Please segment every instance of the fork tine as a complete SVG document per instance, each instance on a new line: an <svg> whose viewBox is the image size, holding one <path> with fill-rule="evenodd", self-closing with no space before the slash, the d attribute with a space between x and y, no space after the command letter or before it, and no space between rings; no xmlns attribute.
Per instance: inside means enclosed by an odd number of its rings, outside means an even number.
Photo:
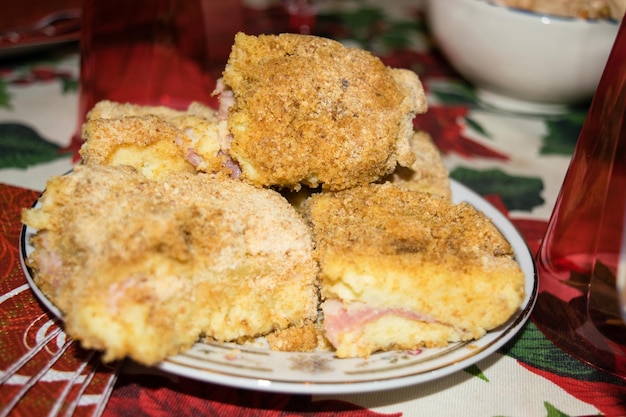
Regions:
<svg viewBox="0 0 626 417"><path fill-rule="evenodd" d="M76 382L83 372L93 357L95 352L92 351L86 359L73 374L72 378L68 380L65 387L52 408L48 414L49 417L53 417L57 415L60 411L62 407L65 403L70 393ZM84 389L77 394L77 398L80 398ZM81 386L85 386L88 382L86 377L86 379ZM71 411L69 415L73 414L75 407L69 410ZM87 379L91 380L92 376ZM71 404L75 403L73 400ZM93 370L91 374L93 374Z"/></svg>
<svg viewBox="0 0 626 417"><path fill-rule="evenodd" d="M26 393L42 378L66 351L73 342L72 340L68 340L48 361L41 369L26 382L20 390L6 406L3 410L0 411L0 417L6 417L15 407Z"/></svg>
<svg viewBox="0 0 626 417"><path fill-rule="evenodd" d="M92 415L92 417L100 417L104 411L104 410L113 390L114 385L120 373L124 361L118 361L115 368L107 382L105 389L102 393L98 406Z"/></svg>
<svg viewBox="0 0 626 417"><path fill-rule="evenodd" d="M64 416L68 417L73 415L75 411L79 404L81 398L87 388L88 387L97 371L97 366L93 366L91 371L87 374L76 395L73 399L69 404L64 415ZM90 362L93 357L93 354L91 354L89 360ZM87 363L86 361L85 367ZM52 416L52 414L49 415Z"/></svg>
<svg viewBox="0 0 626 417"><path fill-rule="evenodd" d="M97 373L101 371L103 365L99 357L95 355L95 351L90 351L88 355L73 373L49 412L47 417L55 417L64 411L64 417L71 417L80 405L81 399ZM64 345L60 348L36 374L30 377L20 390L0 412L0 417L6 417L13 411L24 396L51 370L54 365L66 352L73 342L69 338ZM105 409L124 361L118 361L116 365L112 370L108 379L102 388L91 417L100 417ZM11 366L11 374L3 379L7 380L35 355L30 353L20 358L21 367L16 365ZM68 402L72 390L89 364L92 364L90 371L86 374L75 396ZM35 353L41 351L45 346L40 343L33 349Z"/></svg>
<svg viewBox="0 0 626 417"><path fill-rule="evenodd" d="M81 399L86 390L89 386L95 375L99 372L99 368L103 366L103 364L98 357L91 356L90 361L95 362L88 375L87 374L76 395L69 404L64 414L64 417L71 417L80 404ZM119 361L113 370L109 378L101 391L101 393L95 408L92 414L92 417L97 417L102 414L110 396L123 362Z"/></svg>

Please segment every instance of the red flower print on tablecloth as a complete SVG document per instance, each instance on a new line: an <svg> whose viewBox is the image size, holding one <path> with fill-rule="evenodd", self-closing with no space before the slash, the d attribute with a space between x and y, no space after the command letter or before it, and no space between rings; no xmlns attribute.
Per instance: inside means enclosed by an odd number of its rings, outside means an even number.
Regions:
<svg viewBox="0 0 626 417"><path fill-rule="evenodd" d="M103 417L153 417L174 415L180 417L201 415L206 416L220 416L225 415L234 417L254 415L260 417L324 417L328 416L349 417L400 417L402 413L384 414L371 411L350 403L335 400L313 401L310 395L294 395L262 392L233 388L182 378L175 381L163 377L144 375L122 375L117 388L114 392L104 413Z"/></svg>
<svg viewBox="0 0 626 417"><path fill-rule="evenodd" d="M449 106L443 107L435 106L431 106L426 114L417 115L414 120L414 126L416 130L423 130L430 134L440 151L445 154L452 153L456 153L464 157L469 158L480 157L497 159L506 161L510 159L507 155L490 148L464 136L464 131L465 127L463 121L467 116L469 110L467 106Z"/></svg>
<svg viewBox="0 0 626 417"><path fill-rule="evenodd" d="M611 383L580 380L535 368L522 362L521 365L528 369L532 372L545 378L551 381L576 398L594 406L603 414L609 416L623 416L626 411L626 386L621 386Z"/></svg>

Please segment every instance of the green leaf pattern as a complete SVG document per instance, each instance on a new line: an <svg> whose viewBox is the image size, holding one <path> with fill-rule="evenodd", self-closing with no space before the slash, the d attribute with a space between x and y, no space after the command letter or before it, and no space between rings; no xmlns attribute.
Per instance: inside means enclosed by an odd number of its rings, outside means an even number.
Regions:
<svg viewBox="0 0 626 417"><path fill-rule="evenodd" d="M543 181L539 178L512 176L499 169L492 169L480 171L464 167L457 167L450 174L451 177L463 183L481 195L485 195L496 194L500 196L508 210L517 210L532 211L533 208L544 203L541 193L543 189Z"/></svg>
<svg viewBox="0 0 626 417"><path fill-rule="evenodd" d="M545 155L550 154L571 155L577 142L578 136L586 115L586 111L582 110L578 110L558 118L546 121L546 125L548 132L544 139L541 153Z"/></svg>
<svg viewBox="0 0 626 417"><path fill-rule="evenodd" d="M19 124L4 123L0 123L0 168L19 168L24 169L28 167L62 158L67 158L71 157L71 153L62 153L59 146L43 138L35 130L30 127Z"/></svg>
<svg viewBox="0 0 626 417"><path fill-rule="evenodd" d="M478 378L486 382L489 382L489 380L484 374L480 368L476 365L472 365L464 369L465 372Z"/></svg>
<svg viewBox="0 0 626 417"><path fill-rule="evenodd" d="M8 90L8 82L0 77L0 107L2 108L11 109L11 103L10 105L11 96Z"/></svg>

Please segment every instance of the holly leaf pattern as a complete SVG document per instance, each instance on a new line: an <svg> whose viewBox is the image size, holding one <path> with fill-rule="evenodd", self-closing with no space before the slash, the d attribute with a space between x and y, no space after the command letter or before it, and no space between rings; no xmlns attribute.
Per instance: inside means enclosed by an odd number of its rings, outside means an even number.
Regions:
<svg viewBox="0 0 626 417"><path fill-rule="evenodd" d="M0 168L26 168L34 165L52 161L57 159L70 157L72 153L62 152L59 146L45 139L29 126L11 123L0 123Z"/></svg>
<svg viewBox="0 0 626 417"><path fill-rule="evenodd" d="M530 371L551 381L562 388L573 396L596 407L608 415L619 415L623 412L626 399L626 383L611 375L598 370L585 364L558 347L546 337L533 321L529 321L518 335L503 346L498 352L514 358ZM559 410L547 404L548 416L564 416L567 414L558 414ZM565 319L555 314L555 320L563 320ZM598 395L601 391L602 395Z"/></svg>
<svg viewBox="0 0 626 417"><path fill-rule="evenodd" d="M544 406L547 412L546 416L549 417L569 417L569 415L565 413L564 413L548 402L544 401ZM496 417L507 417L505 416L493 416Z"/></svg>
<svg viewBox="0 0 626 417"><path fill-rule="evenodd" d="M380 39L384 46L388 49L393 50L409 48L411 41L411 34L422 30L422 26L414 20L391 22L387 30L381 34Z"/></svg>
<svg viewBox="0 0 626 417"><path fill-rule="evenodd" d="M406 19L394 20L386 16L382 8L369 5L364 5L352 10L334 13L322 14L318 16L318 26L315 32L320 35L357 43L361 48L382 54L387 54L407 50L411 47L413 37L417 34L424 34L426 29L421 20L413 18L409 15Z"/></svg>
<svg viewBox="0 0 626 417"><path fill-rule="evenodd" d="M478 378L486 382L489 382L489 379L487 378L479 367L475 365L472 365L464 369L465 372Z"/></svg>
<svg viewBox="0 0 626 417"><path fill-rule="evenodd" d="M586 116L586 111L582 110L570 112L563 116L546 122L548 133L544 138L543 145L540 151L543 154L557 154L570 156L573 152L579 135Z"/></svg>
<svg viewBox="0 0 626 417"><path fill-rule="evenodd" d="M10 101L10 94L8 91L8 82L0 77L0 107L4 108L9 109L11 108Z"/></svg>
<svg viewBox="0 0 626 417"><path fill-rule="evenodd" d="M477 122L472 118L470 117L466 117L465 120L469 127L478 132L485 137L490 138L491 136L488 131L485 130L482 126L482 125Z"/></svg>
<svg viewBox="0 0 626 417"><path fill-rule="evenodd" d="M569 415L561 411L554 406L548 402L544 402L544 405L546 409L547 413L547 417L569 417Z"/></svg>
<svg viewBox="0 0 626 417"><path fill-rule="evenodd" d="M79 81L77 78L73 77L61 77L61 82L62 90L64 94L71 92L77 92L79 88Z"/></svg>
<svg viewBox="0 0 626 417"><path fill-rule="evenodd" d="M543 189L543 181L539 178L523 177L511 176L499 169L491 169L482 171L461 167L456 167L450 174L451 177L466 185L471 189L483 196L491 194L496 194L500 196L508 211L519 210L531 212L534 207L544 204L544 199L540 196Z"/></svg>
<svg viewBox="0 0 626 417"><path fill-rule="evenodd" d="M478 99L474 89L468 84L460 82L447 80L446 82L437 82L433 81L429 82L430 90L435 97L442 103L447 104L465 105L469 107L475 107Z"/></svg>
<svg viewBox="0 0 626 417"><path fill-rule="evenodd" d="M590 367L584 366L584 364L556 346L548 339L543 334L533 322L528 322L519 336L510 341L500 349L500 353L510 356L535 368L564 376L580 379L593 379L597 377L597 371Z"/></svg>

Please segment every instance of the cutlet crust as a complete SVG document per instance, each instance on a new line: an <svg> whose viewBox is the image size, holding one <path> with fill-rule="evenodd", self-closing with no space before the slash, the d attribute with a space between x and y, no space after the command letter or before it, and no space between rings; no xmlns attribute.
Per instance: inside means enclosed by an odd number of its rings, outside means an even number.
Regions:
<svg viewBox="0 0 626 417"><path fill-rule="evenodd" d="M317 266L313 259L311 234L303 220L278 193L219 176L204 174L175 173L159 181L148 180L132 168L123 166L78 166L72 174L51 179L41 199L41 207L23 211L23 223L39 230L32 243L36 249L27 262L35 271L36 283L64 313L67 333L87 347L105 351L105 361L129 356L142 363L150 365L191 346L202 334L222 342L253 337L291 326L302 326L316 319L318 302Z"/></svg>
<svg viewBox="0 0 626 417"><path fill-rule="evenodd" d="M82 137L85 141L80 150L80 154L84 163L91 165L128 165L134 167L149 179L160 179L171 173L183 171L191 172L195 171L213 173L219 172L230 173L228 168L229 160L225 154L221 152L220 134L215 111L199 103L192 103L185 112L158 106L144 106L106 101L98 102L88 114L87 119L82 128Z"/></svg>
<svg viewBox="0 0 626 417"><path fill-rule="evenodd" d="M241 166L243 179L257 185L299 189L300 184L315 187L321 184L324 189L337 190L374 181L394 170L398 162L408 165L414 161L408 142L411 129L410 121L416 113L426 111L426 100L418 76L407 70L392 70L367 51L348 48L333 40L317 37L291 34L251 36L238 33L228 63L223 75L224 84L233 91L235 102L229 113L228 126L233 137L230 154Z"/></svg>
<svg viewBox="0 0 626 417"><path fill-rule="evenodd" d="M450 185L449 173L443 162L439 151L429 134L423 131L417 131L412 135L410 143L415 156L415 162L408 167L399 167L390 175L385 178L388 181L407 189L435 194L451 199L452 195Z"/></svg>
<svg viewBox="0 0 626 417"><path fill-rule="evenodd" d="M152 115L145 116L131 116L118 119L97 119L86 122L83 126L82 134L85 142L80 151L83 162L90 165L126 165L134 167L147 177L153 179L159 179L172 172L180 171L195 172L195 167L185 159L176 142L181 137L181 132L159 117Z"/></svg>
<svg viewBox="0 0 626 417"><path fill-rule="evenodd" d="M349 316L351 307L355 309L353 317L357 317L362 308L399 313L379 317L395 326L392 337L379 330L384 327L375 319L357 331L347 330L335 344L338 357L367 356L377 350L423 346L440 346L452 341L475 339L503 323L519 308L524 294L524 275L516 261L510 245L488 218L466 203L455 205L444 197L412 191L388 183L359 187L336 193L323 193L312 196L305 204L305 212L313 227L317 258L320 262L323 299L341 301L343 311L334 311Z"/></svg>
<svg viewBox="0 0 626 417"><path fill-rule="evenodd" d="M178 117L184 114L184 112L164 106L152 106L140 105L129 103L121 103L108 100L101 100L95 104L93 108L87 113L86 118L87 121L101 119L118 119L123 117L136 116L148 116L146 115L158 116L164 118Z"/></svg>

